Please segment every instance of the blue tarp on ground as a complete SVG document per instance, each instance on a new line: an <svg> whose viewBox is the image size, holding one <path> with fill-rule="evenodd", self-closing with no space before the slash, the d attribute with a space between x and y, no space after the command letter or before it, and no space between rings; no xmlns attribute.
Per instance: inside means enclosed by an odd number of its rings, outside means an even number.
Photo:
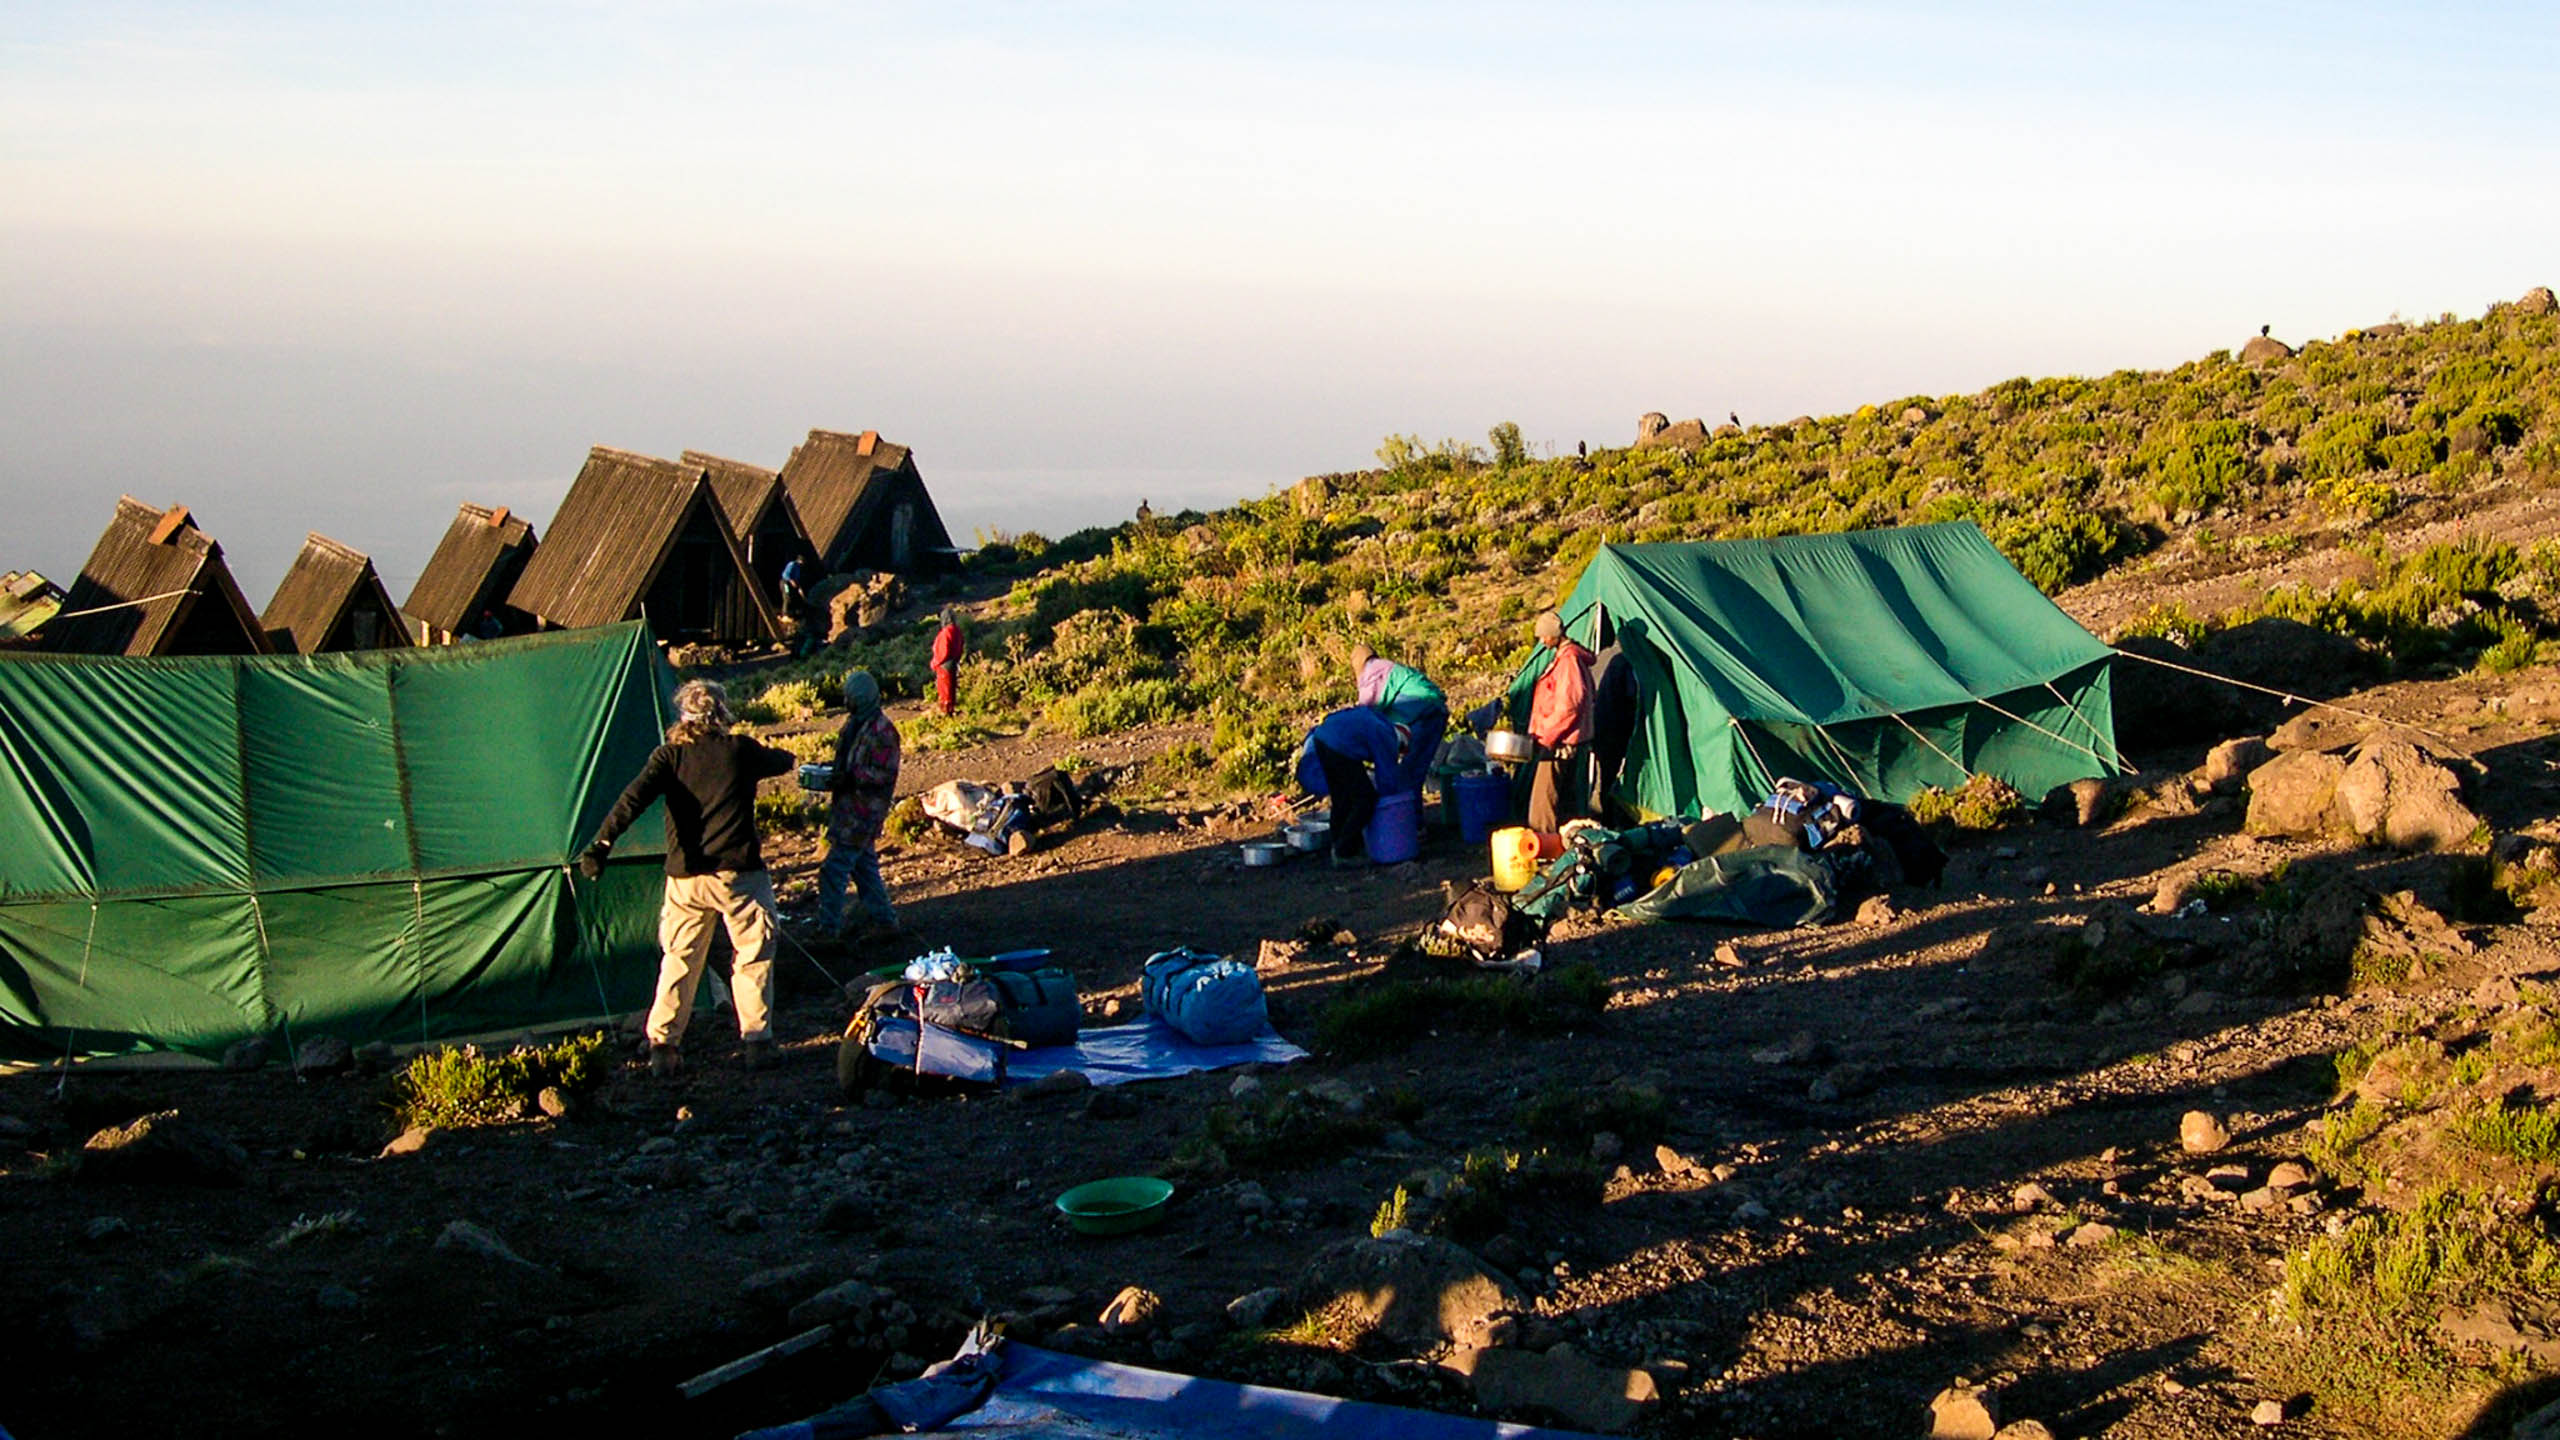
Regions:
<svg viewBox="0 0 2560 1440"><path fill-rule="evenodd" d="M1024 1440L1307 1440L1593 1440L1582 1433L1511 1424L1168 1373L1066 1355L1012 1342L1002 1342L997 1352L1000 1369L992 1392L981 1406L920 1435L920 1440L988 1440L992 1435ZM828 1433L822 1421L757 1433L758 1437L817 1437Z"/></svg>
<svg viewBox="0 0 2560 1440"><path fill-rule="evenodd" d="M1159 1018L1151 1016L1137 1023L1083 1031L1074 1046L1047 1046L1016 1052L1006 1059L1006 1084L1028 1084L1060 1071L1081 1070L1097 1087L1171 1077L1256 1063L1284 1064L1308 1057L1309 1052L1289 1042L1268 1026L1251 1041L1230 1045L1204 1045L1191 1042Z"/></svg>

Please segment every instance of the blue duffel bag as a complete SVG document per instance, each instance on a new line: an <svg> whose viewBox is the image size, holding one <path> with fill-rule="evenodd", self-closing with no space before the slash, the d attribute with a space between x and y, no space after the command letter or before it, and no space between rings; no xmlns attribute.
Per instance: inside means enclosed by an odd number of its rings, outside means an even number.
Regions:
<svg viewBox="0 0 2560 1440"><path fill-rule="evenodd" d="M1144 969L1141 988L1145 1008L1195 1043L1214 1045L1237 1044L1255 1039L1267 1026L1267 1002L1257 971L1249 964L1185 947L1151 956Z"/></svg>

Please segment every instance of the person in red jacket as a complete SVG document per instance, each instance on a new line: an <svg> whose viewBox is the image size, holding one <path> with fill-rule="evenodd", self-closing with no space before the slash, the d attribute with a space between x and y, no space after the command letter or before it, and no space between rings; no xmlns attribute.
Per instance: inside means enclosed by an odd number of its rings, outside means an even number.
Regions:
<svg viewBox="0 0 2560 1440"><path fill-rule="evenodd" d="M1552 610L1539 614L1534 628L1538 642L1555 652L1532 693L1527 732L1537 744L1538 757L1533 774L1528 820L1531 829L1549 833L1560 829L1562 820L1584 814L1589 793L1584 752L1593 735L1594 703L1590 652L1566 637L1560 617Z"/></svg>
<svg viewBox="0 0 2560 1440"><path fill-rule="evenodd" d="M953 714L956 701L956 670L965 650L965 642L955 607L946 607L942 613L942 624L935 637L931 654L931 665L935 676L939 713L945 716Z"/></svg>

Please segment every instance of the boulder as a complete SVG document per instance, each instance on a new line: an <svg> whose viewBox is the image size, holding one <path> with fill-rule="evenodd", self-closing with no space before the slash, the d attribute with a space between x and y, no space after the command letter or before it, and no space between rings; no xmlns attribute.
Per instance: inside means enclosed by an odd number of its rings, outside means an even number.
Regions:
<svg viewBox="0 0 2560 1440"><path fill-rule="evenodd" d="M2239 351L2240 362L2253 366L2262 366L2291 358L2295 352L2289 345L2264 334L2250 338Z"/></svg>
<svg viewBox="0 0 2560 1440"><path fill-rule="evenodd" d="M2330 823L2338 782L2348 766L2339 756L2307 750L2283 753L2247 775L2249 798L2244 826L2249 833L2261 835L2310 835L2322 832Z"/></svg>
<svg viewBox="0 0 2560 1440"><path fill-rule="evenodd" d="M2180 1122L2180 1139L2182 1148L2189 1154L2204 1154L2219 1151L2230 1143L2230 1132L2220 1119L2207 1111L2187 1111Z"/></svg>
<svg viewBox="0 0 2560 1440"><path fill-rule="evenodd" d="M2337 753L2348 751L2381 727L2380 722L2323 708L2306 710L2289 718L2268 737L2268 749L2277 752L2314 751Z"/></svg>
<svg viewBox="0 0 2560 1440"><path fill-rule="evenodd" d="M434 1249L439 1252L492 1261L528 1269L540 1268L518 1254L492 1231L471 1221L458 1219L449 1223L434 1242Z"/></svg>
<svg viewBox="0 0 2560 1440"><path fill-rule="evenodd" d="M786 1323L795 1331L804 1331L819 1325L837 1325L869 1315L890 1298L888 1292L857 1280L848 1280L808 1296L789 1307Z"/></svg>
<svg viewBox="0 0 2560 1440"><path fill-rule="evenodd" d="M2208 754L2202 768L2202 777L2208 789L2217 794L2233 793L2245 788L2249 774L2272 758L2272 749L2266 740L2256 737L2240 737L2218 743Z"/></svg>
<svg viewBox="0 0 2560 1440"><path fill-rule="evenodd" d="M1999 1406L1996 1392L1959 1383L1942 1391L1930 1401L1928 1440L1991 1440L1999 1428Z"/></svg>
<svg viewBox="0 0 2560 1440"><path fill-rule="evenodd" d="M273 1046L270 1037L259 1035L242 1038L226 1048L221 1057L220 1064L227 1071L246 1073L261 1069L269 1062Z"/></svg>
<svg viewBox="0 0 2560 1440"><path fill-rule="evenodd" d="M337 1074L353 1068L355 1061L354 1051L350 1043L340 1037L323 1034L304 1040L294 1053L293 1068L297 1074Z"/></svg>
<svg viewBox="0 0 2560 1440"><path fill-rule="evenodd" d="M2511 1432L2511 1440L2560 1440L2560 1401L2555 1401L2518 1421Z"/></svg>
<svg viewBox="0 0 2560 1440"><path fill-rule="evenodd" d="M1659 1398L1657 1383L1648 1371L1600 1366L1576 1353L1570 1346L1560 1344L1541 1354L1517 1350L1461 1349L1450 1356L1447 1367L1469 1378L1477 1405L1491 1412L1534 1410L1555 1414L1579 1429L1604 1432L1624 1431L1635 1424L1645 1406Z"/></svg>
<svg viewBox="0 0 2560 1440"><path fill-rule="evenodd" d="M2481 819L2463 803L2460 776L2408 739L2385 734L2372 737L2358 746L2334 785L2335 818L2359 836L2403 850L2445 850L2468 844L2481 827Z"/></svg>
<svg viewBox="0 0 2560 1440"><path fill-rule="evenodd" d="M2053 1431L2039 1420L2027 1419L2013 1422L2003 1426L1993 1434L1992 1440L2056 1440Z"/></svg>
<svg viewBox="0 0 2560 1440"><path fill-rule="evenodd" d="M1310 1310L1346 1300L1358 1321L1407 1351L1419 1351L1450 1343L1481 1348L1495 1335L1497 1319L1527 1307L1521 1292L1468 1251L1441 1237L1402 1235L1392 1238L1358 1238L1329 1246L1310 1261L1304 1294Z"/></svg>
<svg viewBox="0 0 2560 1440"><path fill-rule="evenodd" d="M250 1158L244 1149L212 1128L181 1118L176 1110L142 1116L126 1125L99 1130L87 1141L80 1156L79 1175L83 1180L156 1184L189 1184L213 1187L234 1187L246 1182Z"/></svg>
<svg viewBox="0 0 2560 1440"><path fill-rule="evenodd" d="M1639 444L1648 447L1694 448L1708 438L1708 430L1703 420L1692 418L1669 424Z"/></svg>
<svg viewBox="0 0 2560 1440"><path fill-rule="evenodd" d="M1097 1319L1105 1333L1117 1334L1148 1329L1160 1319L1164 1310L1164 1301L1153 1292L1138 1286L1124 1287L1104 1308Z"/></svg>
<svg viewBox="0 0 2560 1440"><path fill-rule="evenodd" d="M740 1299L759 1308L774 1311L785 1311L825 1289L828 1283L826 1270L819 1262L807 1261L752 1272L739 1284Z"/></svg>
<svg viewBox="0 0 2560 1440"><path fill-rule="evenodd" d="M1636 444L1640 447L1652 444L1671 425L1668 417L1660 412L1647 412L1638 419Z"/></svg>
<svg viewBox="0 0 2560 1440"><path fill-rule="evenodd" d="M2514 309L2521 315L2532 317L2542 317L2560 313L2560 298L2556 298L2553 290L2546 286L2536 286L2526 292L2515 304Z"/></svg>
<svg viewBox="0 0 2560 1440"><path fill-rule="evenodd" d="M1289 1292L1283 1287L1267 1287L1236 1297L1226 1305L1225 1312L1231 1323L1242 1329L1253 1330L1267 1328L1282 1314L1288 1304Z"/></svg>

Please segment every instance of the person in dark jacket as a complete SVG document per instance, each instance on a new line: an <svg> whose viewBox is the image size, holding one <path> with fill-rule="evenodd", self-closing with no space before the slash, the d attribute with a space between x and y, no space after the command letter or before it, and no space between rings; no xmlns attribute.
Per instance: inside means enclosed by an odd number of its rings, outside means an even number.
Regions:
<svg viewBox="0 0 2560 1440"><path fill-rule="evenodd" d="M613 843L653 801L664 801L666 835L665 888L660 918L661 970L646 1028L650 1069L662 1077L679 1069L681 1041L710 949L714 922L724 925L735 953L732 992L747 1065L760 1066L771 1056L772 963L778 926L777 904L756 831L754 804L758 781L793 769L793 755L729 733L734 720L721 685L694 679L676 690L677 721L610 811L577 866L590 881L599 877Z"/></svg>

